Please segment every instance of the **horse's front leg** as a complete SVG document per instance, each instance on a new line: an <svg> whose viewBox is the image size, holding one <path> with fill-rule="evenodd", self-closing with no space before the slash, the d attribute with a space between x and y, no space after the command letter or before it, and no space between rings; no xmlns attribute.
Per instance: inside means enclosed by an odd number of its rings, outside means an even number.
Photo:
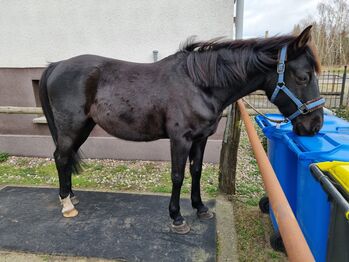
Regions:
<svg viewBox="0 0 349 262"><path fill-rule="evenodd" d="M205 148L207 141L207 136L206 138L193 142L189 155L190 165L190 171L192 178L191 199L193 208L197 209L197 214L200 219L210 219L214 217L213 213L209 211L209 210L203 203L201 197L200 186L200 182L202 170L203 157Z"/></svg>
<svg viewBox="0 0 349 262"><path fill-rule="evenodd" d="M169 210L170 216L173 220L171 227L172 231L179 234L185 234L189 232L190 228L182 216L180 212L180 204L179 206L180 198L180 193L183 182L186 162L190 151L191 143L184 138L176 139L170 138L171 146L171 170L172 188L172 192L169 206Z"/></svg>

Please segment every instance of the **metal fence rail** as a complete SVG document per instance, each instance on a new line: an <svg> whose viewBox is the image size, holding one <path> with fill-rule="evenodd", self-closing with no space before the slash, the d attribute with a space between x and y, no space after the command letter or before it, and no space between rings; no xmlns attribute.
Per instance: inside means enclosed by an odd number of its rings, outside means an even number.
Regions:
<svg viewBox="0 0 349 262"><path fill-rule="evenodd" d="M333 70L329 70L323 71L321 75L318 76L320 92L322 96L326 99L326 107L331 109L338 108L342 106L348 106L349 100L349 79L347 79L347 66L344 66L343 69ZM257 91L246 97L246 100L256 108L269 109L277 109L274 105L268 101L263 91Z"/></svg>

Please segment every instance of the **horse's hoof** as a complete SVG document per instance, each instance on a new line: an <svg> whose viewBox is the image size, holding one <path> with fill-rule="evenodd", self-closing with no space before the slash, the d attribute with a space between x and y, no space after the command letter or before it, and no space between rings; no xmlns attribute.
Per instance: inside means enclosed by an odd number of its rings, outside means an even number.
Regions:
<svg viewBox="0 0 349 262"><path fill-rule="evenodd" d="M214 217L214 213L208 210L207 211L199 212L197 212L197 215L200 220L208 220L213 218Z"/></svg>
<svg viewBox="0 0 349 262"><path fill-rule="evenodd" d="M70 195L66 196L68 197L61 199L63 198L59 197L60 200L62 205L62 213L64 217L69 218L74 217L78 215L78 211L77 211L72 203L72 201L70 197Z"/></svg>
<svg viewBox="0 0 349 262"><path fill-rule="evenodd" d="M74 197L71 197L71 201L74 206L78 204L79 204L79 200L76 196L72 196Z"/></svg>
<svg viewBox="0 0 349 262"><path fill-rule="evenodd" d="M172 223L171 226L171 231L174 233L183 235L188 233L190 232L190 228L188 224L187 225L186 221L183 221L182 224L178 225L176 225Z"/></svg>
<svg viewBox="0 0 349 262"><path fill-rule="evenodd" d="M78 213L77 209L74 208L74 209L67 211L63 212L63 216L67 218L70 218L75 217L79 214Z"/></svg>

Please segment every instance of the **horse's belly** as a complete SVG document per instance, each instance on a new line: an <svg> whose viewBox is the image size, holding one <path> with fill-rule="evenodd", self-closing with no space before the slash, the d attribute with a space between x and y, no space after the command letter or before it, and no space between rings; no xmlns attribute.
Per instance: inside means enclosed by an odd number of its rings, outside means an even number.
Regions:
<svg viewBox="0 0 349 262"><path fill-rule="evenodd" d="M165 134L159 132L155 133L150 133L145 130L140 131L136 130L131 129L133 128L119 126L114 129L110 129L102 127L105 131L112 135L116 137L124 140L135 141L152 141L157 140L162 138L166 138Z"/></svg>
<svg viewBox="0 0 349 262"><path fill-rule="evenodd" d="M94 114L92 109L92 117L97 124L102 127L105 131L114 136L125 140L138 141L150 141L168 137L165 130L165 124L162 117L153 113L150 118L150 114L135 114L131 112L120 113L114 114L108 112L103 114Z"/></svg>

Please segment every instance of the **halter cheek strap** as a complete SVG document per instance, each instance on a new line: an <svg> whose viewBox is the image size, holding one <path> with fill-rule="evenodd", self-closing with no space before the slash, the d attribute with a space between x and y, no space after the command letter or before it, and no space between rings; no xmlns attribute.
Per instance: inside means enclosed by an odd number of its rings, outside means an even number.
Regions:
<svg viewBox="0 0 349 262"><path fill-rule="evenodd" d="M278 81L275 89L271 97L271 102L274 103L276 98L278 94L282 91L294 102L297 107L297 111L287 117L290 121L302 114L307 114L319 108L323 107L325 103L325 99L320 97L311 100L304 103L303 103L289 90L285 84L284 79L285 65L287 50L287 45L283 46L280 53L278 65L277 64Z"/></svg>

